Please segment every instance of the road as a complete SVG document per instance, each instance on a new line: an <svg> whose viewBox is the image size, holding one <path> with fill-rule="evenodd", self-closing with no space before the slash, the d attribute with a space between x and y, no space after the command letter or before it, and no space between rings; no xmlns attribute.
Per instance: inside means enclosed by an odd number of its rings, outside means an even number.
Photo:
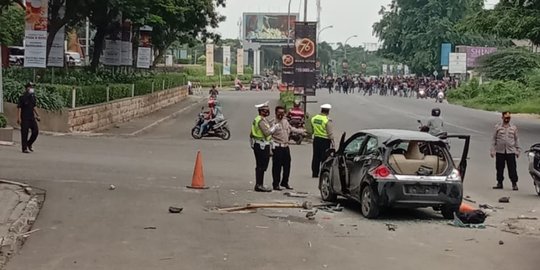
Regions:
<svg viewBox="0 0 540 270"><path fill-rule="evenodd" d="M341 200L346 210L341 213L318 213L314 221L309 221L297 210L261 210L253 214L217 214L204 210L211 207L240 205L250 202L270 202L278 200L291 200L279 192L264 194L252 192L254 181L254 160L247 138L255 111L254 105L268 100L275 103L278 93L262 92L236 93L228 92L221 95L225 116L230 119L232 137L229 142L216 139L192 140L189 133L197 111L193 109L135 138L58 136L41 136L35 154L23 155L15 148L0 148L0 178L20 180L47 190L46 202L34 227L42 230L31 235L22 250L7 266L8 270L47 269L354 269L539 269L540 221L514 223L520 234L504 232L503 220L521 215L540 216L540 198L536 196L526 169L526 157L519 159L520 192L510 191L508 181L505 190L495 191L490 188L495 184L494 160L490 159L488 150L493 126L500 118L499 114L468 109L448 104L440 105L450 133L472 134L469 168L465 182L465 193L479 203L498 205L497 200L503 196L511 196L511 202L487 218L487 229L466 229L451 227L433 210L395 210L385 214L378 220L367 220L361 216L358 204ZM323 91L313 100L334 105L331 114L339 134L370 128L390 128L417 129L416 119L426 119L435 103L431 101L388 97L334 94L329 95ZM319 201L317 181L310 178L311 145L292 146L293 168L291 184L296 190L309 192L311 201ZM540 119L516 116L513 121L519 126L522 145L528 147L537 140L540 133ZM190 183L197 149L203 153L205 180L210 190L198 191L184 188ZM182 214L168 214L168 206L184 207ZM396 231L388 231L386 223L397 225ZM310 105L310 113L316 113L319 105ZM270 172L266 172L266 184L271 184ZM117 186L115 190L108 190L110 184ZM452 145L453 151L457 151L459 145Z"/></svg>

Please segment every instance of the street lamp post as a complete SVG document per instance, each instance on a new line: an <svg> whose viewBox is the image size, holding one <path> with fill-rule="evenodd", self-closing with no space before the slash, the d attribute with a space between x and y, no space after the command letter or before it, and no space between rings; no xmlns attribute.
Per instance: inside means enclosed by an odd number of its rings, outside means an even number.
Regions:
<svg viewBox="0 0 540 270"><path fill-rule="evenodd" d="M290 18L291 10L291 4L292 0L289 0L288 7L288 18L287 16L288 22L287 43L287 47L291 46L290 45L290 44L291 36L290 38L291 32L291 21L290 23L291 16Z"/></svg>
<svg viewBox="0 0 540 270"><path fill-rule="evenodd" d="M321 29L317 34L317 57L319 53L319 48L320 38L319 40L320 35L324 30L328 29L332 29L334 26L332 25L328 25L330 26L327 26Z"/></svg>
<svg viewBox="0 0 540 270"><path fill-rule="evenodd" d="M352 35L354 36L351 36L348 38L346 40L343 46L344 46L344 58L347 59L347 48L346 50L347 43L350 39L358 37L357 35Z"/></svg>

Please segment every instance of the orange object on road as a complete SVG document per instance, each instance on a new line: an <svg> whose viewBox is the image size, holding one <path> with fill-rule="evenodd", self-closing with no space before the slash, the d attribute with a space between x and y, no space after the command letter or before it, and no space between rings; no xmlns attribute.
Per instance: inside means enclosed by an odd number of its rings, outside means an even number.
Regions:
<svg viewBox="0 0 540 270"><path fill-rule="evenodd" d="M203 171L202 156L200 151L198 151L197 154L192 181L192 182L191 186L187 186L188 188L197 189L207 189L209 188L205 186L204 176Z"/></svg>
<svg viewBox="0 0 540 270"><path fill-rule="evenodd" d="M468 204L462 202L461 206L460 204L459 212L464 213L470 213L476 210L474 207Z"/></svg>

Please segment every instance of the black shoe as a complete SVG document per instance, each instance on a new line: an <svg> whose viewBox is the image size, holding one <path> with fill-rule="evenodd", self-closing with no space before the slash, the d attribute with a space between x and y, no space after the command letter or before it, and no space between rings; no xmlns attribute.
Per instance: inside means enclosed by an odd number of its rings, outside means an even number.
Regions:
<svg viewBox="0 0 540 270"><path fill-rule="evenodd" d="M503 187L502 183L498 183L497 185L492 188L494 189L503 189Z"/></svg>
<svg viewBox="0 0 540 270"><path fill-rule="evenodd" d="M513 184L512 188L514 191L518 191L519 189L517 185L518 184Z"/></svg>
<svg viewBox="0 0 540 270"><path fill-rule="evenodd" d="M275 186L274 185L273 190L278 191L282 191L282 190L279 186Z"/></svg>
<svg viewBox="0 0 540 270"><path fill-rule="evenodd" d="M319 178L319 176L317 175L312 175L312 178Z"/></svg>
<svg viewBox="0 0 540 270"><path fill-rule="evenodd" d="M288 185L282 185L280 186L288 190L295 190L293 188Z"/></svg>
<svg viewBox="0 0 540 270"><path fill-rule="evenodd" d="M254 189L257 192L271 192L272 190L265 187L266 186L260 185L256 185Z"/></svg>
<svg viewBox="0 0 540 270"><path fill-rule="evenodd" d="M22 150L22 153L31 153L27 150Z"/></svg>
<svg viewBox="0 0 540 270"><path fill-rule="evenodd" d="M31 152L34 152L33 148L31 147L33 146L28 146L28 150Z"/></svg>

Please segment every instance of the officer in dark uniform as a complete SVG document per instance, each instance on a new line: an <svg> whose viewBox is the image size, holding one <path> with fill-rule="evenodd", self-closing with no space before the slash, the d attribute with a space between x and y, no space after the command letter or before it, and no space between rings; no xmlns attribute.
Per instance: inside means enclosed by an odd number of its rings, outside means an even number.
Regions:
<svg viewBox="0 0 540 270"><path fill-rule="evenodd" d="M280 127L277 125L271 125L267 118L270 114L268 102L254 106L258 109L259 114L252 123L250 136L251 144L256 160L256 184L254 190L257 192L271 192L272 190L264 186L264 176L269 164L271 153L272 134Z"/></svg>
<svg viewBox="0 0 540 270"><path fill-rule="evenodd" d="M36 105L36 98L34 92L34 84L30 82L25 85L26 90L19 99L18 106L18 118L17 122L21 128L21 138L22 152L25 153L33 152L33 145L36 140L38 136L39 131L37 121L40 121L39 115L35 109ZM31 134L30 139L28 139L29 130L31 130Z"/></svg>
<svg viewBox="0 0 540 270"><path fill-rule="evenodd" d="M318 178L320 171L320 166L323 161L327 150L334 145L333 130L333 125L332 120L328 117L330 110L333 107L329 104L325 104L321 106L321 113L315 116L311 120L312 128L314 137L313 144L312 171L312 178Z"/></svg>

